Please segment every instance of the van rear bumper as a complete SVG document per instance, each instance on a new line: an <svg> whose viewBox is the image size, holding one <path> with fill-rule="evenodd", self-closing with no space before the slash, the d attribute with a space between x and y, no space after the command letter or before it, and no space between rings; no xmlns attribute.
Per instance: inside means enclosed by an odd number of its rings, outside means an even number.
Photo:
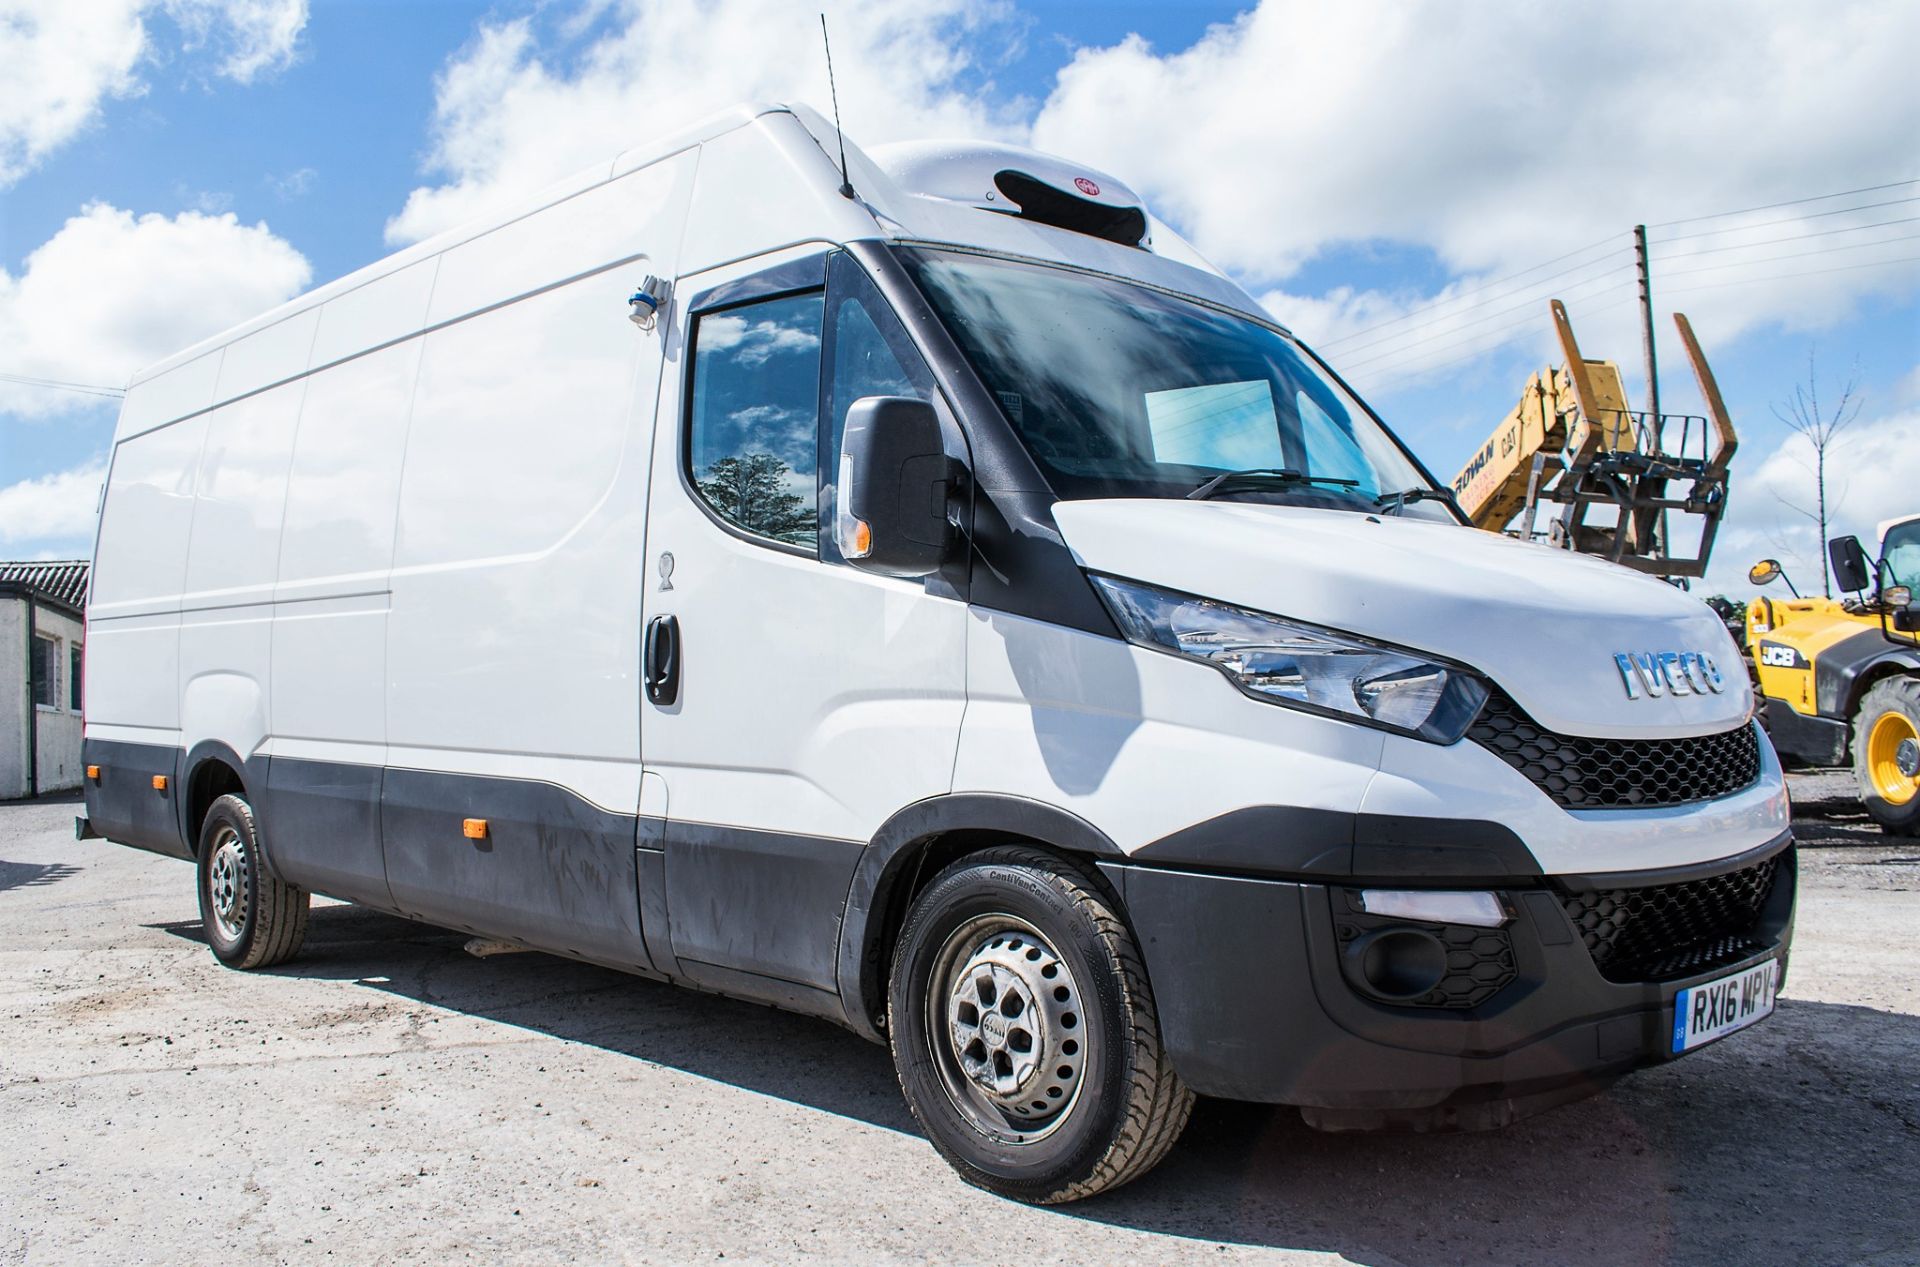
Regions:
<svg viewBox="0 0 1920 1267"><path fill-rule="evenodd" d="M1784 965L1792 934L1796 873L1790 836L1764 850L1744 855L1717 875L1693 866L1676 878L1692 884L1736 883L1750 866L1770 867L1764 905L1742 935L1650 969L1653 980L1632 980L1634 964L1612 961L1604 974L1574 917L1604 924L1614 910L1604 876L1502 891L1513 917L1497 937L1480 930L1416 925L1441 936L1458 971L1416 1005L1382 999L1366 982L1359 949L1368 934L1399 925L1360 912L1341 886L1110 864L1102 867L1122 892L1152 980L1163 1041L1176 1068L1195 1091L1219 1097L1301 1106L1311 1124L1331 1128L1386 1126L1473 1128L1496 1126L1601 1088L1629 1071L1670 1059L1674 997L1680 990L1776 958ZM1631 889L1663 887L1657 873L1631 876Z"/></svg>

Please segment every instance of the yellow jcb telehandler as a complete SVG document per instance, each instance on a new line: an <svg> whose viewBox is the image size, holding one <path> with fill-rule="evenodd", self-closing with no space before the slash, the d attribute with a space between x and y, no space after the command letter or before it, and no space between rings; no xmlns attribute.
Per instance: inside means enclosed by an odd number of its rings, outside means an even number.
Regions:
<svg viewBox="0 0 1920 1267"><path fill-rule="evenodd" d="M1829 555L1838 587L1852 596L1841 600L1799 596L1775 559L1763 559L1750 570L1748 579L1757 586L1782 581L1794 595L1790 598L1758 597L1746 607L1746 636L1763 698L1764 720L1775 748L1783 757L1817 765L1852 765L1860 796L1869 814L1890 834L1920 836L1920 609L1913 602L1920 589L1920 513L1881 524L1878 562L1870 562L1857 537L1838 538L1829 543Z"/></svg>

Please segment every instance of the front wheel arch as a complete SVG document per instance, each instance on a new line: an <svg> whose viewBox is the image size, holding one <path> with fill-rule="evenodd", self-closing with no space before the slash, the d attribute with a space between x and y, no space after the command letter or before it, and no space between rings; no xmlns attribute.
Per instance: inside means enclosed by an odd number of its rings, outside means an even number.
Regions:
<svg viewBox="0 0 1920 1267"><path fill-rule="evenodd" d="M1092 869L1100 860L1122 860L1126 855L1104 832L1071 812L1027 798L999 794L963 793L930 797L898 811L877 832L859 860L849 889L841 929L836 977L848 1025L870 1041L886 1042L886 992L893 947L914 899L939 872L958 858L996 845L1023 843L1040 847Z"/></svg>

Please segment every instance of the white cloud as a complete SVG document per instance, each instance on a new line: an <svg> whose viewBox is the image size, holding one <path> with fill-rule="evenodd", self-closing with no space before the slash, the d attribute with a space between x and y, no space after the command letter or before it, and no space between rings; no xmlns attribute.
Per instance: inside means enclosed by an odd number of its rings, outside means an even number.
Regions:
<svg viewBox="0 0 1920 1267"><path fill-rule="evenodd" d="M29 256L18 277L0 269L0 347L6 348L8 374L119 386L140 368L286 300L309 285L312 269L305 258L264 224L244 225L232 214L136 215L101 202L86 207ZM98 406L94 398L0 381L0 411L42 416Z"/></svg>
<svg viewBox="0 0 1920 1267"><path fill-rule="evenodd" d="M52 541L85 543L68 549L91 547L99 490L106 477L105 463L97 460L75 469L24 480L0 489L0 542L12 547L20 543Z"/></svg>
<svg viewBox="0 0 1920 1267"><path fill-rule="evenodd" d="M10 183L87 125L103 97L132 95L141 88L134 69L147 49L146 32L139 16L143 0L11 0L0 14L0 65L6 68L7 89L0 93L0 186Z"/></svg>
<svg viewBox="0 0 1920 1267"><path fill-rule="evenodd" d="M298 38L308 19L307 0L164 0L166 11L181 28L187 50L213 46L224 54L218 73L241 84L249 84L261 75L285 69L293 60Z"/></svg>
<svg viewBox="0 0 1920 1267"><path fill-rule="evenodd" d="M1269 0L1185 49L1162 54L1138 38L1077 54L1034 122L1033 144L1099 164L1129 181L1217 262L1249 279L1282 280L1331 246L1428 250L1456 279L1449 290L1475 287L1612 234L1616 251L1563 277L1533 273L1534 289L1500 287L1466 298L1534 298L1529 307L1442 338L1449 306L1403 324L1398 375L1416 377L1519 339L1544 343L1547 281L1564 288L1584 337L1632 333L1630 226L1882 183L1913 174L1898 138L1920 134L1920 81L1907 66L1920 39L1920 7L1896 2L1810 7L1781 0L1728 9L1633 0L1582 10L1576 22L1558 5L1425 3L1325 5L1306 0ZM1843 220L1816 215L1839 202L1655 230L1655 300L1690 311L1703 336L1727 340L1762 323L1814 329L1850 315L1863 295L1920 291L1920 266L1851 268L1860 262L1920 255L1920 241L1853 250L1854 244L1912 233L1911 225L1723 252L1718 249L1910 214L1913 203ZM1274 304L1282 321L1352 333L1366 298L1381 312L1446 296L1323 295ZM1741 234L1660 244L1660 237L1745 225ZM1852 200L1864 203L1916 193L1908 187ZM1849 248L1789 260L1797 251ZM1472 310L1482 320L1505 301Z"/></svg>
<svg viewBox="0 0 1920 1267"><path fill-rule="evenodd" d="M305 196L314 188L319 178L317 170L311 167L303 167L281 174L269 174L263 181L280 201L291 201Z"/></svg>
<svg viewBox="0 0 1920 1267"><path fill-rule="evenodd" d="M1644 219L1711 211L1905 176L1894 137L1920 124L1920 86L1904 70L1920 34L1920 10L1901 2L1812 8L1779 1L1745 6L1737 23L1719 8L1624 1L1581 14L1576 34L1559 6L1443 3L1325 6L1306 0L1269 0L1232 23L1214 27L1191 48L1162 57L1136 37L1111 48L1083 50L1065 69L1033 128L1037 144L1084 156L1147 188L1225 265L1277 277L1330 243L1386 240L1430 246L1458 272L1527 264ZM1794 188L1784 191L1781 159L1790 160Z"/></svg>
<svg viewBox="0 0 1920 1267"><path fill-rule="evenodd" d="M1763 557L1778 558L1802 594L1818 594L1824 545L1814 521L1793 507L1812 509L1816 501L1813 450L1805 438L1792 434L1756 462L1740 461L1731 486L1728 516L1720 532L1705 590L1744 599L1754 592L1745 579L1746 568ZM1879 522L1920 510L1920 409L1909 407L1892 412L1866 415L1842 432L1828 450L1829 536L1856 534L1872 555Z"/></svg>
<svg viewBox="0 0 1920 1267"><path fill-rule="evenodd" d="M939 135L1005 137L1103 166L1138 188L1205 253L1269 294L1269 306L1373 391L1434 378L1490 351L1514 349L1556 360L1545 298L1567 298L1583 340L1624 361L1636 347L1629 226L1883 182L1907 175L1894 138L1920 132L1920 81L1904 65L1920 37L1920 7L1888 0L1834 9L1767 0L1730 23L1724 10L1628 0L1581 15L1575 39L1560 8L1517 3L1325 6L1308 0L1268 0L1183 49L1160 51L1137 38L1076 53L1043 103L1009 99L991 84L993 50L1018 46L1025 23L995 0L845 0L830 7L848 133L866 144ZM828 105L813 13L771 0L724 0L696 7L665 0L598 0L547 30L537 17L488 23L440 75L429 169L439 180L414 190L386 230L391 243L415 241L736 100L793 98ZM1710 352L1760 325L1817 330L1851 315L1866 295L1920 292L1920 263L1854 268L1853 264L1920 255L1903 228L1775 242L1865 220L1820 215L1843 201L1655 230L1656 300L1688 311ZM1426 294L1286 286L1302 263L1340 246L1429 254L1453 280ZM1507 283L1506 275L1611 234L1610 246ZM1408 319L1343 346L1338 341L1404 315ZM1711 227L1725 236L1658 242Z"/></svg>
<svg viewBox="0 0 1920 1267"><path fill-rule="evenodd" d="M222 56L216 72L244 84L290 63L307 15L307 0L6 0L0 7L0 67L4 67L5 90L0 92L0 187L14 182L92 122L106 99L136 95L145 90L138 71L144 62L160 53L150 36L145 18L162 6L180 28L185 50L212 47Z"/></svg>
<svg viewBox="0 0 1920 1267"><path fill-rule="evenodd" d="M611 30L578 18L549 40L526 18L483 25L473 43L447 66L438 80L430 170L445 179L414 190L386 229L390 243L417 241L618 152L744 100L805 100L826 111L829 93L816 9L772 0L731 0L695 6L675 0L623 0L590 10L588 19L611 14ZM825 5L834 38L840 101L849 134L869 143L923 136L1024 136L1020 100L989 106L990 92L969 89L983 71L964 47L1012 44L1020 29L1002 0L843 0Z"/></svg>
<svg viewBox="0 0 1920 1267"><path fill-rule="evenodd" d="M744 365L757 366L780 354L811 351L819 346L819 336L811 331L782 325L775 320L765 319L751 322L733 315L706 319L701 328L702 347L709 351L738 348L733 357Z"/></svg>

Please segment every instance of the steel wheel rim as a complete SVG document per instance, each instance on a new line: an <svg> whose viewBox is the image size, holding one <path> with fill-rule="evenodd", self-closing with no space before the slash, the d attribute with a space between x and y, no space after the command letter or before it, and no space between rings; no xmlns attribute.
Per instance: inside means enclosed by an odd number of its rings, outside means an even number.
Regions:
<svg viewBox="0 0 1920 1267"><path fill-rule="evenodd" d="M927 1041L943 1091L969 1126L998 1144L1034 1144L1054 1133L1070 1116L1079 1099L1091 1053L1083 994L1070 966L1032 924L1003 912L969 918L944 941L928 978L926 1008Z"/></svg>
<svg viewBox="0 0 1920 1267"><path fill-rule="evenodd" d="M1891 711L1876 719L1869 733L1867 749L1867 767L1869 778L1877 795L1890 804L1903 805L1912 800L1920 789L1920 779L1911 767L1920 763L1920 734L1913 722L1902 713Z"/></svg>
<svg viewBox="0 0 1920 1267"><path fill-rule="evenodd" d="M222 824L212 843L213 850L209 867L209 905L214 922L225 940L236 941L242 935L249 907L249 863L246 850L235 827Z"/></svg>

